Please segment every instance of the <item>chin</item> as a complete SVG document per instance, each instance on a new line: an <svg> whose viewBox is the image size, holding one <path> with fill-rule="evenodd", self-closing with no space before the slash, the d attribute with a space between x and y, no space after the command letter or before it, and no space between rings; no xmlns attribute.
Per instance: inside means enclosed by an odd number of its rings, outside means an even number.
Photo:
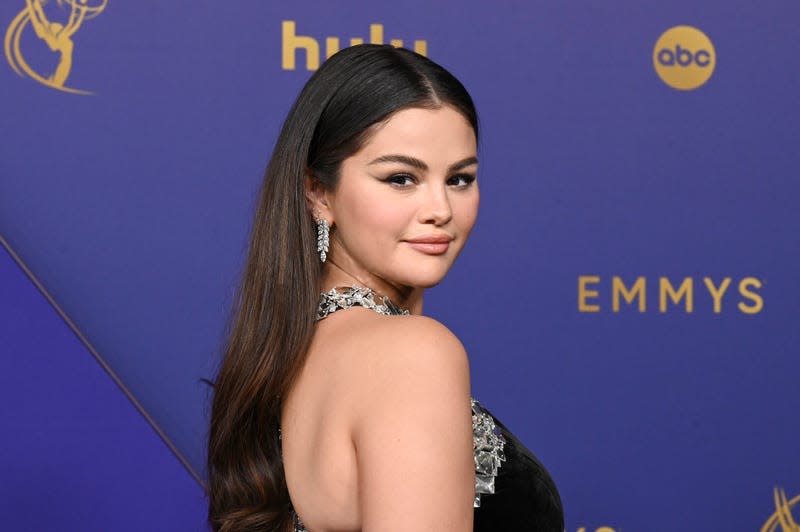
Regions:
<svg viewBox="0 0 800 532"><path fill-rule="evenodd" d="M413 272L411 276L407 271L406 273L406 279L401 283L409 286L424 288L430 288L439 284L444 278L449 270L449 266L447 269L439 268L427 271Z"/></svg>
<svg viewBox="0 0 800 532"><path fill-rule="evenodd" d="M443 279L443 277L441 277L434 280L427 280L419 282L414 284L414 286L421 288L426 289L434 287L440 283Z"/></svg>

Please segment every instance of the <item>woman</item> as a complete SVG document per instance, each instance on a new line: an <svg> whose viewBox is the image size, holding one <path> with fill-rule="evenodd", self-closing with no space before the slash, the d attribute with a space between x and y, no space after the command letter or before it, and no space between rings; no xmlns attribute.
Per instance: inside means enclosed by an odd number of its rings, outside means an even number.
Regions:
<svg viewBox="0 0 800 532"><path fill-rule="evenodd" d="M421 315L424 289L440 282L461 250L476 220L479 198L477 180L477 118L470 95L450 73L421 55L384 45L358 45L335 53L308 81L285 121L268 167L252 231L251 246L227 349L216 381L209 444L209 519L215 530L437 530L564 530L558 491L542 466L502 425L470 397L468 360L462 344L443 325Z"/></svg>

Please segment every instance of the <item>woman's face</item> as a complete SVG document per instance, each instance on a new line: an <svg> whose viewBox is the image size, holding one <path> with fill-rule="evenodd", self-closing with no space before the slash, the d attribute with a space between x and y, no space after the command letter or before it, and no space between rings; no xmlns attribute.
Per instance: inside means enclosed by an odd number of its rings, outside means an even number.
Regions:
<svg viewBox="0 0 800 532"><path fill-rule="evenodd" d="M469 122L452 107L445 105L438 109L411 108L399 111L378 126L360 151L343 161L338 185L334 191L324 192L326 208L321 214L334 224L331 234L331 259L335 265L369 286L384 293L411 288L434 286L441 281L462 249L475 222L479 204L475 134Z"/></svg>

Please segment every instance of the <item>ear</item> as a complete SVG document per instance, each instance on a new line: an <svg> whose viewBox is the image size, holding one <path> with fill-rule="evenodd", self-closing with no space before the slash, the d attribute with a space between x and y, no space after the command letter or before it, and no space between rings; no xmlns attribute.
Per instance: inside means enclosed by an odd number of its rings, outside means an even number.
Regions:
<svg viewBox="0 0 800 532"><path fill-rule="evenodd" d="M315 220L321 218L325 218L332 227L333 223L333 215L331 211L328 191L316 177L310 174L305 174L304 191L308 208Z"/></svg>

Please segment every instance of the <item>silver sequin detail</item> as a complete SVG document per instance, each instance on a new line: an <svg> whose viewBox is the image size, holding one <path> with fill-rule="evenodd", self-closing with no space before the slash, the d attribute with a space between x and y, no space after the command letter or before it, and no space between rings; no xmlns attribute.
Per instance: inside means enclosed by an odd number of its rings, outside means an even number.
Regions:
<svg viewBox="0 0 800 532"><path fill-rule="evenodd" d="M498 470L505 458L504 449L505 440L490 414L484 410L477 400L471 398L473 434L473 449L476 474L474 508L480 507L481 495L487 495L495 493L495 478L498 474Z"/></svg>
<svg viewBox="0 0 800 532"><path fill-rule="evenodd" d="M398 307L393 303L386 296L382 296L382 304L375 301L375 292L369 288L353 286L340 289L334 288L327 292L320 295L318 307L317 320L323 319L333 312L350 308L354 306L361 306L365 308L371 309L380 314L385 315L409 315L409 311Z"/></svg>
<svg viewBox="0 0 800 532"><path fill-rule="evenodd" d="M294 530L294 532L309 532L305 527L296 512L292 511Z"/></svg>

